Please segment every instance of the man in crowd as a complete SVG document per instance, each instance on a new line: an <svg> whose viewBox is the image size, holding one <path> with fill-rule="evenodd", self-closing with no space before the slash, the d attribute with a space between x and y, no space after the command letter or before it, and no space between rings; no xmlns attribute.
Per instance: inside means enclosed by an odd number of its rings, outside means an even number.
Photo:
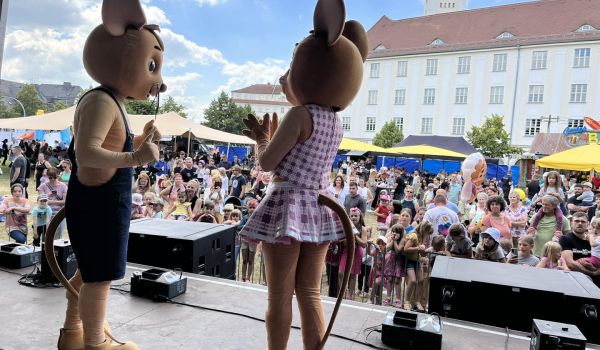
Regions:
<svg viewBox="0 0 600 350"><path fill-rule="evenodd" d="M434 198L434 203L435 207L426 211L423 221L428 221L432 223L434 231L433 236L440 235L447 236L449 228L452 224L459 223L459 219L456 213L447 207L447 199L445 195L441 194L437 194Z"/></svg>
<svg viewBox="0 0 600 350"><path fill-rule="evenodd" d="M574 194L567 202L567 208L569 211L571 215L573 215L578 212L580 212L587 213L590 207L591 206L584 206L582 205L582 201L577 199L583 192L583 188L581 184L577 184L573 186Z"/></svg>
<svg viewBox="0 0 600 350"><path fill-rule="evenodd" d="M526 185L527 191L527 198L531 200L540 190L541 189L539 181L541 177L540 176L539 174L534 174L532 178L532 180L528 181Z"/></svg>
<svg viewBox="0 0 600 350"><path fill-rule="evenodd" d="M565 260L567 267L572 271L576 271L581 272L592 277L595 284L600 286L600 269L590 269L591 265L586 267L576 261L581 258L589 258L591 255L591 246L587 238L588 228L589 223L586 213L582 212L574 212L572 220L572 232L559 238L559 243L562 249L561 257Z"/></svg>
<svg viewBox="0 0 600 350"><path fill-rule="evenodd" d="M358 192L358 186L356 182L352 181L349 185L349 194L345 198L344 205L345 209L348 214L350 213L350 209L355 208L359 208L364 215L366 211L366 203L365 201Z"/></svg>
<svg viewBox="0 0 600 350"><path fill-rule="evenodd" d="M404 192L406 185L406 178L404 174L403 170L399 168L395 170L395 182L394 197L393 195L394 200L402 200L404 196Z"/></svg>
<svg viewBox="0 0 600 350"><path fill-rule="evenodd" d="M229 195L230 196L236 197L240 199L243 199L245 193L246 181L244 177L241 173L241 167L236 165L232 168L233 172L231 179L231 189Z"/></svg>
<svg viewBox="0 0 600 350"><path fill-rule="evenodd" d="M183 182L187 183L188 182L196 177L197 168L194 166L193 161L191 157L187 157L184 161L184 165L182 169L181 168L180 173L182 176Z"/></svg>
<svg viewBox="0 0 600 350"><path fill-rule="evenodd" d="M460 193L462 188L462 185L458 179L456 173L452 173L450 176L449 188L448 193L448 201L453 204L458 205Z"/></svg>
<svg viewBox="0 0 600 350"><path fill-rule="evenodd" d="M25 189L25 197L28 198L27 192L26 190L27 186L26 177L27 173L28 163L27 159L23 156L21 147L17 145L12 146L12 151L14 155L14 158L10 167L10 186L16 183L21 184Z"/></svg>

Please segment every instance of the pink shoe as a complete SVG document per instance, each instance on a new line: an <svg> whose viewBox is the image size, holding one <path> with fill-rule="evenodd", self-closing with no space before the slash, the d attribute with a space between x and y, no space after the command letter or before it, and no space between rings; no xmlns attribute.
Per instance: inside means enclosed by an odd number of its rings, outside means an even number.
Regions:
<svg viewBox="0 0 600 350"><path fill-rule="evenodd" d="M383 303L384 306L389 306L391 302L389 298L386 298Z"/></svg>

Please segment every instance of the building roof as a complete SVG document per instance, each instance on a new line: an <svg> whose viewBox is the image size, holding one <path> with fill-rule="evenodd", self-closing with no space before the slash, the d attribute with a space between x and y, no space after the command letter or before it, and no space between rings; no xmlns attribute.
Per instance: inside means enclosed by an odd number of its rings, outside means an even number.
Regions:
<svg viewBox="0 0 600 350"><path fill-rule="evenodd" d="M68 104L72 104L83 89L80 86L74 85L68 82L61 84L33 84L36 90L40 99L45 103L52 103L58 100L64 101ZM16 97L25 84L22 83L4 80L0 80L0 94L3 96Z"/></svg>
<svg viewBox="0 0 600 350"><path fill-rule="evenodd" d="M550 155L564 151L570 148L565 144L565 137L563 133L537 133L534 137L529 153L540 155Z"/></svg>
<svg viewBox="0 0 600 350"><path fill-rule="evenodd" d="M468 155L469 154L477 152L475 148L462 137L440 136L430 136L410 135L400 143L394 146L395 147L409 146L426 145L440 148Z"/></svg>
<svg viewBox="0 0 600 350"><path fill-rule="evenodd" d="M541 0L531 2L425 16L399 20L392 20L384 15L368 32L371 58L454 51L468 50L573 41L600 40L600 30L578 31L583 25L590 25L596 29L600 29L600 0ZM497 39L502 33L510 33L506 39ZM435 40L438 45L431 45Z"/></svg>
<svg viewBox="0 0 600 350"><path fill-rule="evenodd" d="M283 101L262 100L241 99L232 98L234 99L232 99L235 103L244 104L251 104L270 105L291 106L292 106L289 102Z"/></svg>
<svg viewBox="0 0 600 350"><path fill-rule="evenodd" d="M239 93L260 94L269 94L267 95L281 94L282 90L280 85L264 84L256 84L237 90L233 90L232 93Z"/></svg>

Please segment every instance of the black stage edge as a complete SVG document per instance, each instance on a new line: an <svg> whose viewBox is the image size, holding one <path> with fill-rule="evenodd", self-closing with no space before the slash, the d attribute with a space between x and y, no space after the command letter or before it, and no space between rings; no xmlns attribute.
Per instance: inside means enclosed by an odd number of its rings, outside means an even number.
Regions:
<svg viewBox="0 0 600 350"><path fill-rule="evenodd" d="M589 343L600 344L600 322L597 317L600 306L600 289L584 274L577 272L568 272L515 265L440 256L436 260L430 278L429 311L452 318L527 332L531 331L533 319L547 320L576 325L586 337Z"/></svg>

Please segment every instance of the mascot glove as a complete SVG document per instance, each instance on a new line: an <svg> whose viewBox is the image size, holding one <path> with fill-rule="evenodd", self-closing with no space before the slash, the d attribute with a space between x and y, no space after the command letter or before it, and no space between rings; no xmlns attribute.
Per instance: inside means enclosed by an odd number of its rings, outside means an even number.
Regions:
<svg viewBox="0 0 600 350"><path fill-rule="evenodd" d="M270 118L269 114L265 114L261 123L254 115L250 114L243 121L247 129L243 129L243 134L248 137L254 140L258 143L268 143L271 139L277 129L278 125L278 117L276 113L273 113L273 118Z"/></svg>
<svg viewBox="0 0 600 350"><path fill-rule="evenodd" d="M133 157L140 166L147 163L152 162L158 161L159 157L159 150L158 145L151 142L151 134L139 147L134 153L133 151Z"/></svg>
<svg viewBox="0 0 600 350"><path fill-rule="evenodd" d="M153 135L151 141L154 142L158 142L161 138L162 136L154 124L154 120L151 120L145 124L143 131L143 135L144 139L148 138L149 135Z"/></svg>

